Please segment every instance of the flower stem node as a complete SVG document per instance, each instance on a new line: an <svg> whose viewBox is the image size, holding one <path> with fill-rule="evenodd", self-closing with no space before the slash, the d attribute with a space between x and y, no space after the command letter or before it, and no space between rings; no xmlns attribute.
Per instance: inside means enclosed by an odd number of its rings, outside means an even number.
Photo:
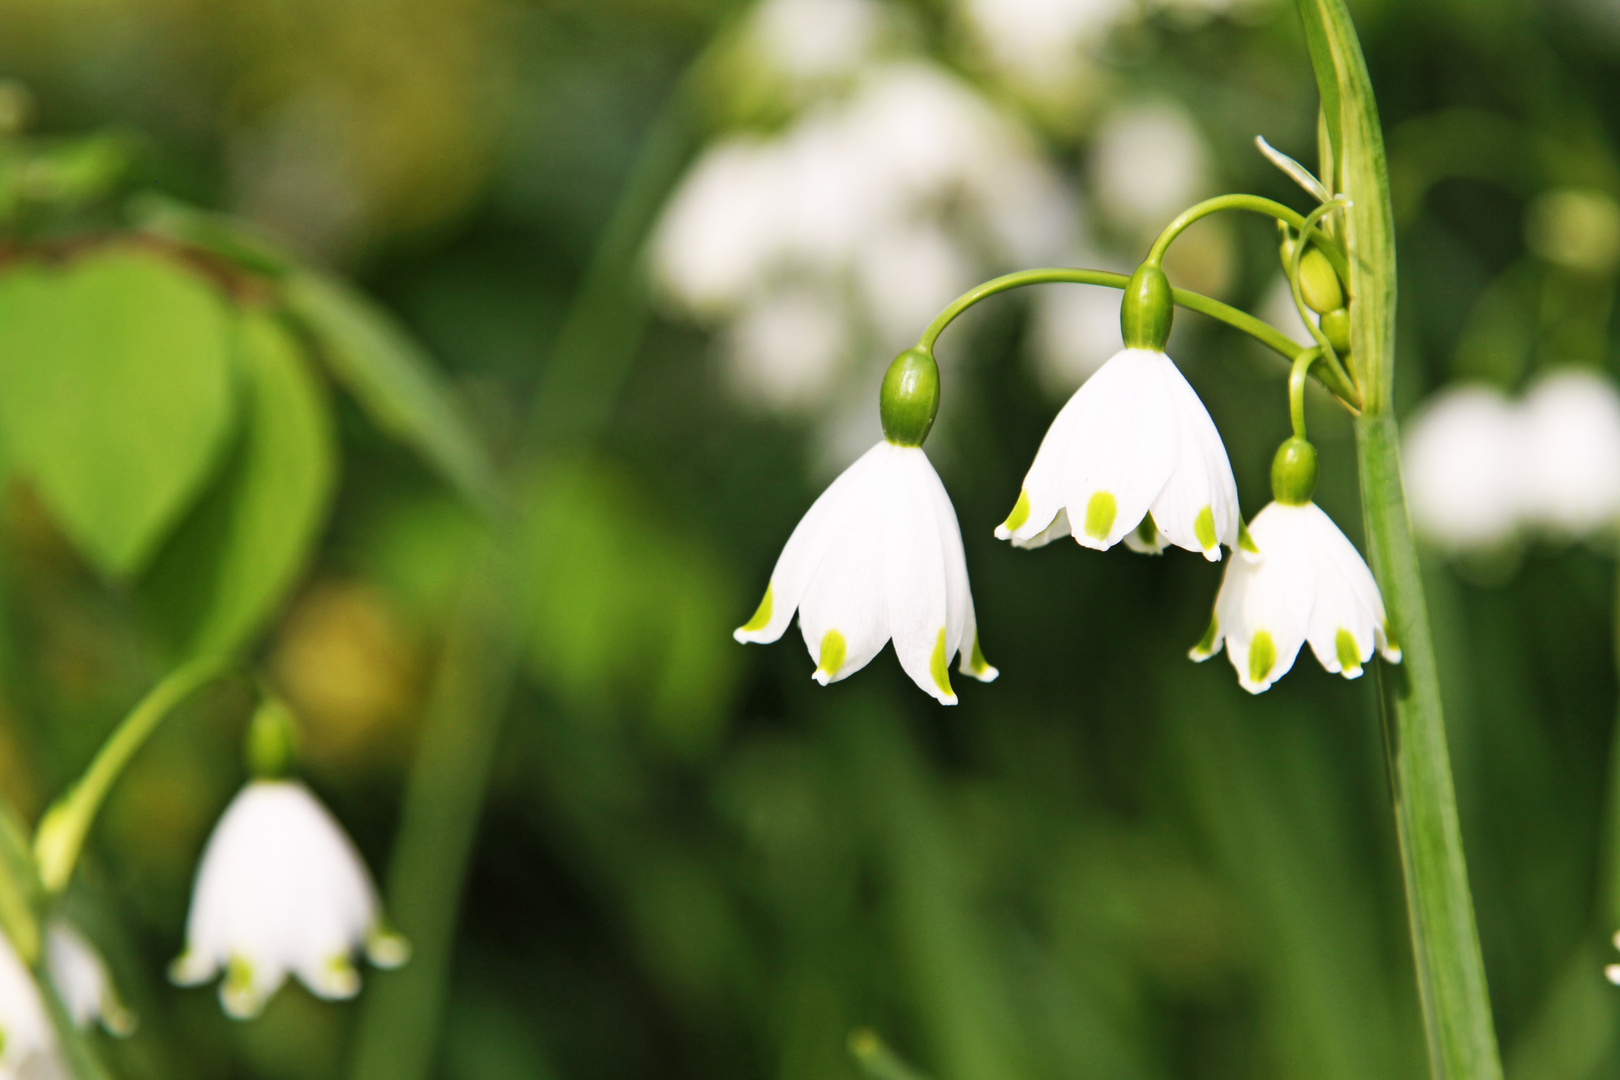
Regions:
<svg viewBox="0 0 1620 1080"><path fill-rule="evenodd" d="M1350 350L1350 323L1348 311L1345 307L1339 307L1322 313L1319 322L1320 329L1339 357L1349 356Z"/></svg>
<svg viewBox="0 0 1620 1080"><path fill-rule="evenodd" d="M885 438L891 444L904 447L920 447L929 434L937 413L940 398L939 375L937 364L930 350L919 346L900 353L890 365L883 379L880 392L880 417Z"/></svg>
<svg viewBox="0 0 1620 1080"><path fill-rule="evenodd" d="M1143 262L1132 275L1124 291L1120 315L1122 335L1126 349L1141 349L1163 352L1170 333L1173 317L1172 289L1162 268L1157 263Z"/></svg>
<svg viewBox="0 0 1620 1080"><path fill-rule="evenodd" d="M1284 441L1274 457L1272 468L1272 485L1274 500L1285 505L1303 505L1311 501L1317 478L1317 456L1314 447L1306 439L1295 436Z"/></svg>
<svg viewBox="0 0 1620 1080"><path fill-rule="evenodd" d="M290 708L276 695L266 695L260 702L249 723L244 749L246 763L251 774L258 779L276 779L286 774L294 760L297 742L296 723Z"/></svg>

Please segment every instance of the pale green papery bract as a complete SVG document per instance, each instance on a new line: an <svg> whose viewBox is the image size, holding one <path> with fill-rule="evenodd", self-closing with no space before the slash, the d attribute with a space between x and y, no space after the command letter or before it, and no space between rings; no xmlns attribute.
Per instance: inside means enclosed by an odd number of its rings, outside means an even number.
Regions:
<svg viewBox="0 0 1620 1080"><path fill-rule="evenodd" d="M1017 505L995 534L1019 547L1038 547L1067 534L1086 547L1104 550L1123 540L1136 551L1159 552L1169 543L1219 561L1221 544L1235 549L1239 541L1240 515L1235 480L1220 436L1197 394L1165 353L1147 349L1125 349L1115 355L1078 389L1054 419L1027 474Z"/></svg>
<svg viewBox="0 0 1620 1080"><path fill-rule="evenodd" d="M230 804L208 841L198 870L186 932L186 951L171 967L171 979L185 986L203 983L224 970L219 999L228 1015L242 1019L255 1017L289 974L296 975L315 995L328 1000L353 997L361 982L351 958L362 947L374 965L392 967L405 961L406 943L383 929L375 887L361 857L339 824L304 785L294 781L260 780L249 783Z"/></svg>
<svg viewBox="0 0 1620 1080"><path fill-rule="evenodd" d="M998 674L981 653L960 530L953 505L922 448L877 444L841 474L813 504L790 537L772 573L766 594L753 618L733 633L738 641L768 643L781 637L797 609L804 640L817 666L813 677L825 686L864 667L892 637L902 667L918 686L946 705L957 702L948 671L952 657L959 657L959 671L986 682Z"/></svg>
<svg viewBox="0 0 1620 1080"><path fill-rule="evenodd" d="M1375 647L1390 662L1400 662L1400 649L1388 639L1385 610L1379 589L1362 557L1333 521L1313 501L1294 506L1273 501L1249 524L1249 533L1259 553L1230 559L1219 591L1209 635L1189 653L1197 662L1210 658L1225 645L1242 687L1257 695L1292 668L1300 647L1307 642L1326 671L1359 678Z"/></svg>

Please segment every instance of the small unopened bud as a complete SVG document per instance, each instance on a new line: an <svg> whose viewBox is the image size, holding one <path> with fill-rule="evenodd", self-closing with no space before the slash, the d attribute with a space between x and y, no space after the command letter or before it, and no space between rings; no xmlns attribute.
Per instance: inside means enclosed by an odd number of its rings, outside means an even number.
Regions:
<svg viewBox="0 0 1620 1080"><path fill-rule="evenodd" d="M937 412L940 394L938 366L931 352L921 347L914 347L899 354L887 370L880 391L880 417L886 441L899 446L921 446L930 431Z"/></svg>
<svg viewBox="0 0 1620 1080"><path fill-rule="evenodd" d="M1274 500L1289 505L1302 505L1311 501L1317 478L1317 456L1313 446L1306 440L1296 436L1288 439L1281 444L1273 460L1271 476Z"/></svg>
<svg viewBox="0 0 1620 1080"><path fill-rule="evenodd" d="M278 696L267 695L260 702L249 724L244 749L247 767L256 779L274 779L286 774L293 761L297 744L296 722L291 710Z"/></svg>
<svg viewBox="0 0 1620 1080"><path fill-rule="evenodd" d="M1124 291L1120 316L1123 341L1127 348L1163 351L1167 342L1173 320L1173 296L1171 287L1161 267L1155 264L1143 263L1132 275Z"/></svg>
<svg viewBox="0 0 1620 1080"><path fill-rule="evenodd" d="M1307 305L1313 310L1321 314L1343 308L1345 304L1343 293L1336 273L1327 257L1318 248L1312 247L1305 252L1301 258L1299 267L1301 294Z"/></svg>
<svg viewBox="0 0 1620 1080"><path fill-rule="evenodd" d="M1348 310L1341 307L1321 314L1319 325L1324 335L1340 358L1350 355L1350 325Z"/></svg>

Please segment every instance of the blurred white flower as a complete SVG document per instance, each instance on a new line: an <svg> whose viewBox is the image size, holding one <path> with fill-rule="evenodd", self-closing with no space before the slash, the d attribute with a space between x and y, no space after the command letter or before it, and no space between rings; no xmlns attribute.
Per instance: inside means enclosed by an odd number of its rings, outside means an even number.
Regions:
<svg viewBox="0 0 1620 1080"><path fill-rule="evenodd" d="M1120 223L1137 230L1156 232L1203 194L1209 182L1209 155L1202 136L1186 111L1174 103L1160 100L1132 102L1117 107L1104 121L1092 144L1089 161L1093 190L1103 212Z"/></svg>
<svg viewBox="0 0 1620 1080"><path fill-rule="evenodd" d="M1012 82L1036 93L1059 91L1085 75L1094 54L1114 26L1137 12L1133 0L963 0L963 14L988 61Z"/></svg>
<svg viewBox="0 0 1620 1080"><path fill-rule="evenodd" d="M1384 605L1376 583L1363 559L1335 523L1313 501L1300 504L1270 502L1248 527L1259 554L1229 559L1215 605L1215 614L1206 638L1189 653L1192 659L1202 662L1221 650L1223 642L1243 688L1258 694L1291 669L1301 645L1307 642L1325 670L1352 679L1360 676L1375 647L1392 663L1400 662L1401 651L1388 640Z"/></svg>
<svg viewBox="0 0 1620 1080"><path fill-rule="evenodd" d="M95 948L74 926L58 918L48 926L45 943L47 967L69 1016L78 1027L85 1027L98 1020L109 1033L126 1036L135 1029L135 1017L123 1004L114 987L104 960Z"/></svg>
<svg viewBox="0 0 1620 1080"><path fill-rule="evenodd" d="M1169 543L1219 561L1221 544L1236 548L1239 538L1240 514L1235 482L1221 439L1200 399L1166 353L1131 347L1120 351L1079 388L1053 421L1026 476L1016 505L994 534L1020 547L1037 547L1068 534L1084 546L1104 551L1124 539L1134 550L1157 552Z"/></svg>
<svg viewBox="0 0 1620 1080"><path fill-rule="evenodd" d="M1620 520L1620 397L1610 379L1584 369L1564 369L1539 378L1523 400L1523 508L1530 522L1558 535L1581 536L1612 527Z"/></svg>
<svg viewBox="0 0 1620 1080"><path fill-rule="evenodd" d="M313 993L325 999L349 998L359 991L360 979L351 958L360 946L375 965L392 968L405 960L408 946L382 926L373 882L352 842L314 795L299 782L255 779L235 797L211 835L198 870L186 932L186 952L171 966L171 977L181 985L197 985L225 971L219 994L226 1013L240 1019L255 1017L291 972Z"/></svg>
<svg viewBox="0 0 1620 1080"><path fill-rule="evenodd" d="M902 667L918 686L945 705L958 702L948 676L951 659L959 659L959 671L987 683L999 674L982 656L957 515L938 476L921 447L898 445L882 440L843 472L813 504L786 543L756 614L733 634L739 642L774 642L782 636L797 610L803 639L817 665L813 677L824 686L865 667L891 638Z"/></svg>
<svg viewBox="0 0 1620 1080"><path fill-rule="evenodd" d="M850 354L848 318L842 306L829 290L790 285L764 296L725 327L725 341L731 387L739 399L782 412L798 411L823 402Z"/></svg>
<svg viewBox="0 0 1620 1080"><path fill-rule="evenodd" d="M1048 285L1033 289L1029 341L1041 383L1050 395L1067 397L1123 347L1119 318L1121 301L1118 290L1069 285ZM1076 265L1096 265L1082 261Z"/></svg>
<svg viewBox="0 0 1620 1080"><path fill-rule="evenodd" d="M0 1080L36 1075L67 1075L65 1065L60 1058L58 1043L38 987L28 969L4 934L0 934Z"/></svg>
<svg viewBox="0 0 1620 1080"><path fill-rule="evenodd" d="M1495 547L1510 540L1520 525L1522 456L1521 419L1515 406L1494 389L1482 386L1456 386L1436 394L1406 425L1402 451L1403 474L1413 523L1422 534L1447 550Z"/></svg>
<svg viewBox="0 0 1620 1080"><path fill-rule="evenodd" d="M776 136L733 135L707 149L672 198L651 242L650 266L658 292L676 308L721 330L732 372L769 373L732 381L745 402L792 410L825 409L839 397L837 379L824 377L829 369L852 376L864 366L829 363L837 340L844 355L889 356L915 338L931 317L973 281L1001 267L1051 260L1074 245L1073 198L1026 130L961 79L922 61L892 61L867 68L847 95L822 101ZM787 347L763 331L796 320L813 329L809 345ZM846 329L841 339L808 314L812 309L845 311ZM813 291L826 295L819 305L806 300Z"/></svg>
<svg viewBox="0 0 1620 1080"><path fill-rule="evenodd" d="M806 81L833 79L851 74L871 56L885 24L885 11L869 0L766 0L752 15L751 35L768 60L784 75Z"/></svg>

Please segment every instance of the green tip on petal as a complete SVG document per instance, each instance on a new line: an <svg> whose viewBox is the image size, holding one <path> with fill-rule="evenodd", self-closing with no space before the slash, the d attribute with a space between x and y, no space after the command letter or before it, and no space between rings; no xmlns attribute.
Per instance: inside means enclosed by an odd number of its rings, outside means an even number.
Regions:
<svg viewBox="0 0 1620 1080"><path fill-rule="evenodd" d="M1145 514L1135 531L1136 538L1143 548L1150 552L1158 551L1158 529L1151 513Z"/></svg>
<svg viewBox="0 0 1620 1080"><path fill-rule="evenodd" d="M1015 531L1027 521L1030 515L1030 501L1026 490L1022 490L1013 508L1003 523L1003 528L1009 532Z"/></svg>
<svg viewBox="0 0 1620 1080"><path fill-rule="evenodd" d="M320 989L326 995L333 998L345 999L355 996L360 988L360 978L350 957L345 954L338 954L329 958L323 966L320 982Z"/></svg>
<svg viewBox="0 0 1620 1080"><path fill-rule="evenodd" d="M739 634L760 631L769 624L773 610L773 584L768 584L767 589L756 611L748 621L735 632Z"/></svg>
<svg viewBox="0 0 1620 1080"><path fill-rule="evenodd" d="M846 658L846 642L842 634L834 628L826 632L820 645L818 665L816 674L823 677L823 681L829 681L835 677L843 666Z"/></svg>
<svg viewBox="0 0 1620 1080"><path fill-rule="evenodd" d="M1345 678L1354 678L1362 675L1362 669L1358 646L1352 634L1347 629L1339 628L1335 638L1335 652Z"/></svg>
<svg viewBox="0 0 1620 1080"><path fill-rule="evenodd" d="M1086 535L1094 539L1100 540L1105 538L1112 528L1117 511L1117 503L1113 494L1102 490L1093 494L1088 502L1083 526Z"/></svg>
<svg viewBox="0 0 1620 1080"><path fill-rule="evenodd" d="M955 695L950 683L945 631L941 627L930 661L930 674L936 686L947 699L955 700Z"/></svg>
<svg viewBox="0 0 1620 1080"><path fill-rule="evenodd" d="M1249 532L1246 523L1239 519L1239 547L1242 551L1255 555L1259 555L1259 549Z"/></svg>
<svg viewBox="0 0 1620 1080"><path fill-rule="evenodd" d="M410 942L401 934L384 924L379 923L368 932L365 942L365 952L368 960L377 967L385 969L398 968L409 960L411 953Z"/></svg>
<svg viewBox="0 0 1620 1080"><path fill-rule="evenodd" d="M250 962L239 956L233 956L228 962L225 976L220 988L220 1000L227 1014L235 1019L251 1019L262 1011L264 1004L254 985L253 968Z"/></svg>
<svg viewBox="0 0 1620 1080"><path fill-rule="evenodd" d="M1215 654L1215 642L1219 632L1219 621L1217 616L1212 613L1210 622L1202 638L1189 652L1190 658L1197 662L1202 662Z"/></svg>
<svg viewBox="0 0 1620 1080"><path fill-rule="evenodd" d="M1275 664L1276 658L1275 646L1269 633L1263 630L1254 634L1250 644L1248 664L1250 682L1257 684L1263 682Z"/></svg>
<svg viewBox="0 0 1620 1080"><path fill-rule="evenodd" d="M985 682L994 680L999 674L999 670L988 663L981 650L979 637L976 632L969 655L962 669L975 678Z"/></svg>
<svg viewBox="0 0 1620 1080"><path fill-rule="evenodd" d="M1199 543L1206 551L1213 548L1217 545L1217 539L1211 505L1206 505L1197 514L1194 524L1194 531L1195 537Z"/></svg>

